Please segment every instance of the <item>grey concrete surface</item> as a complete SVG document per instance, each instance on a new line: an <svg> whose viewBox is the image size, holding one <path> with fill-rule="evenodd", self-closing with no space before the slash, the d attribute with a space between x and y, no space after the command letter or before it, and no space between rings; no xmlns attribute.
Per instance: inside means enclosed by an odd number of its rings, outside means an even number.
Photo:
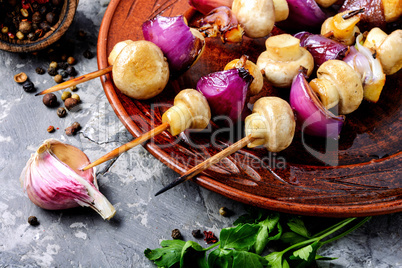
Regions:
<svg viewBox="0 0 402 268"><path fill-rule="evenodd" d="M132 138L114 113L108 102L98 79L79 85L77 91L82 100L79 111L69 113L66 118L59 118L56 114L56 109L49 109L42 104L42 98L23 91L21 86L13 82L13 75L22 71L27 73L36 86L38 92L55 84L49 74L39 75L34 72L37 66L47 67L50 61L43 56L21 55L0 51L0 149L0 267L156 267L143 255L144 249L158 247L161 240L170 238L172 229L179 228L186 240L195 239L190 235L193 229L210 230L217 234L221 228L231 226L234 220L244 212L245 206L202 188L192 182L185 183L156 198L153 194L178 175L165 166L140 146L117 158L98 167L97 172L100 189L115 207L118 214L110 221L105 221L88 207L57 211L44 210L31 203L19 182L20 173L29 157L45 139L55 138L79 147L93 160ZM361 228L344 238L324 247L319 254L339 258L328 262L318 262L319 267L371 267L375 268L402 267L402 213L377 216ZM77 59L76 68L80 75L97 69L96 58L86 59L81 55L87 48L96 53L97 34L108 0L81 0L75 20L66 37L75 45L74 55ZM84 127L76 136L68 137L63 130L76 120ZM236 214L228 218L223 217L218 213L221 206L229 207ZM28 225L27 220L30 215L35 215L41 224L35 227ZM80 29L88 33L84 41L76 39L76 34ZM60 129L50 135L46 130L50 124ZM315 222L326 221L316 217ZM199 244L206 245L201 239Z"/></svg>

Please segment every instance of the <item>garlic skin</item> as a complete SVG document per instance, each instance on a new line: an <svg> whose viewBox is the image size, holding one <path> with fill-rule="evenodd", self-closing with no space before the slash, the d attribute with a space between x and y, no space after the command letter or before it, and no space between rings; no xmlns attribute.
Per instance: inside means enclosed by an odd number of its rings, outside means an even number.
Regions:
<svg viewBox="0 0 402 268"><path fill-rule="evenodd" d="M50 210L55 210L66 209L81 206L89 206L101 215L103 219L109 220L114 216L116 212L114 208L106 198L99 192L93 168L83 172L79 169L90 163L88 157L76 147L63 143L54 139L49 139L44 141L35 154L31 156L21 174L20 181L30 200L39 207Z"/></svg>

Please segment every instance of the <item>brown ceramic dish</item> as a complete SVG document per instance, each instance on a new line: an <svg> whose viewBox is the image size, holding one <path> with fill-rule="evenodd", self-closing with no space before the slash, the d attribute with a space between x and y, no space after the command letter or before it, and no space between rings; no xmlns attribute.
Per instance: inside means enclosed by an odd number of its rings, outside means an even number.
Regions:
<svg viewBox="0 0 402 268"><path fill-rule="evenodd" d="M11 42L2 40L0 38L0 49L5 51L21 53L37 51L41 50L45 48L59 40L69 28L74 18L75 14L78 4L79 0L66 0L62 8L59 21L53 26L54 30L48 31L44 36L39 39L34 41L24 40L15 40Z"/></svg>
<svg viewBox="0 0 402 268"><path fill-rule="evenodd" d="M284 212L307 215L338 217L376 215L402 211L402 163L401 140L402 94L401 89L402 71L387 78L387 82L379 102L375 104L363 103L356 112L347 116L347 122L342 131L340 142L327 144L324 139L302 136L298 131L291 146L283 152L276 154L270 154L264 149L244 149L231 156L225 162L210 169L194 180L199 185L233 199L249 204L265 208ZM137 101L127 97L114 87L111 75L106 75L101 79L110 104L127 129L136 137L160 123L161 116L166 107L151 109L154 105L171 104L175 95L180 89L193 88L200 77L212 72L221 70L227 62L246 53L254 62L264 48L264 39L256 40L245 39L241 45L222 44L219 39L208 39L205 53L199 62L177 80L171 81L162 94L148 101ZM190 9L186 0L144 1L127 1L111 0L101 26L98 42L98 68L107 68L107 58L114 45L120 41L129 39L136 40L143 39L141 26L144 21L164 10L163 15L168 16L183 14ZM206 158L217 153L221 149L209 146L211 138L217 138L217 144L225 146L243 136L239 125L239 133L229 141L227 132L215 136L217 132L191 134L187 136L193 143L205 145L195 148L184 139L178 141L167 132L162 133L151 142L145 143L145 148L161 161L181 174ZM289 90L278 90L265 84L264 95L276 95L286 99L289 94ZM337 166L324 165L332 161L339 161ZM310 152L322 153L313 157Z"/></svg>

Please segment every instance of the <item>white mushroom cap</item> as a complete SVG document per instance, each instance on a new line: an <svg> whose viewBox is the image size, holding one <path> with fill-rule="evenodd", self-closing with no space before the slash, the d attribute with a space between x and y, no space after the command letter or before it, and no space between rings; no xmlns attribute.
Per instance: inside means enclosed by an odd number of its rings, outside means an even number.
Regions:
<svg viewBox="0 0 402 268"><path fill-rule="evenodd" d="M267 148L271 152L278 152L287 148L291 143L293 139L296 125L293 111L288 103L282 99L277 97L262 97L254 104L253 113L245 118L245 129L246 135L251 135L255 140L247 146L251 148L262 145Z"/></svg>
<svg viewBox="0 0 402 268"><path fill-rule="evenodd" d="M123 49L125 47L129 44L133 43L135 41L130 40L126 40L124 41L118 42L113 48L110 54L109 53L108 62L111 65L113 65L115 60L118 55Z"/></svg>
<svg viewBox="0 0 402 268"><path fill-rule="evenodd" d="M151 42L142 40L140 41L136 41L125 46L115 59L112 70L114 82L116 86L123 94L136 99L149 99L159 94L165 87L169 79L169 70L167 61L160 48Z"/></svg>
<svg viewBox="0 0 402 268"><path fill-rule="evenodd" d="M163 114L162 119L162 123L169 123L169 130L172 135L175 136L187 129L203 129L207 127L211 119L211 115L210 108L206 99L200 92L194 89L186 89L181 91L180 91L174 100L174 106L170 108Z"/></svg>

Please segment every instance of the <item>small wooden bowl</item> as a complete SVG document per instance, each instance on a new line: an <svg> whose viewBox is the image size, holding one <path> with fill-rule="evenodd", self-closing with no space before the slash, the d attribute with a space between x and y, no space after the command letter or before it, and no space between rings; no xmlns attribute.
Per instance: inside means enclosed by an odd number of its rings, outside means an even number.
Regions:
<svg viewBox="0 0 402 268"><path fill-rule="evenodd" d="M0 49L5 51L21 53L24 52L31 52L41 50L45 48L59 40L65 33L70 26L74 18L78 4L79 0L66 0L62 8L60 15L59 21L53 26L52 25L53 30L48 31L44 36L34 41L24 40L20 40L16 39L11 41L0 40Z"/></svg>

